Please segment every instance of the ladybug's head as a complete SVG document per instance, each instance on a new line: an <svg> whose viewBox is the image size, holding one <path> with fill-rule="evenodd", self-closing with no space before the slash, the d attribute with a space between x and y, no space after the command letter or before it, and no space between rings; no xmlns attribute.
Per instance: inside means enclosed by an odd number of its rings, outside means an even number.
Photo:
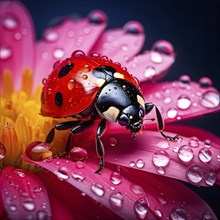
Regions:
<svg viewBox="0 0 220 220"><path fill-rule="evenodd" d="M129 129L134 139L135 137L135 133L139 132L141 130L143 122L144 114L145 116L145 111L143 107L143 106L138 103L130 105L121 111L121 113L118 118L119 125L126 126L127 129Z"/></svg>

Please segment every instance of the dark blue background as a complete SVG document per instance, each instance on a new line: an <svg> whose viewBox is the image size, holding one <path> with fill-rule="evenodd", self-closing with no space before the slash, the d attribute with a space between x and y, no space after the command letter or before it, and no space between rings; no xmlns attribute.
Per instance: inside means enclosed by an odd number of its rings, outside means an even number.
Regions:
<svg viewBox="0 0 220 220"><path fill-rule="evenodd" d="M220 82L219 78L220 68L220 36L219 32L220 22L220 1L209 0L193 1L151 1L137 0L133 1L119 0L59 0L49 1L31 0L21 0L25 5L31 14L36 28L37 39L39 39L43 30L47 27L54 18L61 16L65 16L77 13L85 17L91 11L95 9L103 10L107 14L109 21L108 28L122 27L128 20L138 20L143 24L147 38L144 49L149 49L156 40L165 39L171 42L174 46L177 56L177 60L165 80L177 80L181 74L189 74L192 80L196 81L203 76L209 76L213 81L214 86L220 89ZM220 218L219 202L220 194L220 187L204 188L192 187L190 184L190 187L206 200ZM220 114L215 114L201 118L192 120L184 123L197 126L213 132L219 136L219 128Z"/></svg>

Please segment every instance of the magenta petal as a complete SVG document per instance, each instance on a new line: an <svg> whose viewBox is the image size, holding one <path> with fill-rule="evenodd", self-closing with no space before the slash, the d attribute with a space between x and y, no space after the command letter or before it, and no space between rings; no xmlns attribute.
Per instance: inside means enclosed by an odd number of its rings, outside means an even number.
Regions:
<svg viewBox="0 0 220 220"><path fill-rule="evenodd" d="M135 21L131 21L124 25L123 29L118 29L108 30L105 32L103 34L92 49L92 50L101 54L107 56L113 60L114 62L118 62L126 66L126 62L130 59L140 51L143 45L145 38L143 31L143 28L141 24ZM136 30L137 32L136 33L130 32Z"/></svg>
<svg viewBox="0 0 220 220"><path fill-rule="evenodd" d="M18 215L20 219L47 219L51 217L51 213L50 206L47 193L45 188L41 180L35 175L24 170L21 170L14 167L8 167L4 168L0 177L0 183L1 195L5 210L6 210L7 214L10 219L18 219Z"/></svg>
<svg viewBox="0 0 220 220"><path fill-rule="evenodd" d="M1 19L0 28L1 37L0 40L0 73L2 78L3 70L8 69L12 72L13 76L14 87L16 90L20 89L21 83L21 79L22 71L26 68L33 69L33 63L34 59L33 55L34 53L33 38L33 29L32 20L28 12L20 2L16 1L0 1L0 21ZM1 78L0 82L2 82Z"/></svg>
<svg viewBox="0 0 220 220"><path fill-rule="evenodd" d="M162 78L167 72L168 70L174 62L175 61L175 57L174 53L169 54L169 55L152 50L148 51L144 51L146 52L143 54L138 55L126 64L126 66L129 72L136 76L140 82L141 82L158 79Z"/></svg>
<svg viewBox="0 0 220 220"><path fill-rule="evenodd" d="M100 11L94 11L86 18L81 19L77 20L68 19L64 20L62 24L48 28L43 34L43 38L37 45L37 49L36 62L37 60L35 79L35 86L40 85L43 78L45 77L52 71L53 65L57 60L62 60L66 58L71 56L72 52L76 50L81 50L88 53L96 42L101 34L105 28L107 23L107 19L104 13ZM91 21L92 17L97 15L103 18L101 22L96 24Z"/></svg>
<svg viewBox="0 0 220 220"><path fill-rule="evenodd" d="M153 102L160 110L163 116L163 119L167 122L179 121L185 119L192 118L218 111L220 110L220 101L219 92L215 88L211 87L204 87L199 85L201 84L194 82L185 83L178 81L173 82L153 83L152 84L146 83L142 83L141 86L146 103L147 102ZM154 110L146 116L146 118L155 118ZM156 123L149 121L145 121L148 127L152 124Z"/></svg>

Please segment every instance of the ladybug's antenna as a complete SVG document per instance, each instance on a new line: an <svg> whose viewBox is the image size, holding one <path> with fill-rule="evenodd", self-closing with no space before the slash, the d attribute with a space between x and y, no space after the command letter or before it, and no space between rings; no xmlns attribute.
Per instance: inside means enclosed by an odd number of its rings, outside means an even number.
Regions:
<svg viewBox="0 0 220 220"><path fill-rule="evenodd" d="M154 121L156 119L154 118L150 118L148 119L143 119L145 120L149 120Z"/></svg>

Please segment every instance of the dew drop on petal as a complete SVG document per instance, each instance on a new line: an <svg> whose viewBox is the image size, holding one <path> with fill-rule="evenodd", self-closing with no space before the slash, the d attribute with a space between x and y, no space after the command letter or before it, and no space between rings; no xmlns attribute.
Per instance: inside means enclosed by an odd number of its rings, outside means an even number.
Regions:
<svg viewBox="0 0 220 220"><path fill-rule="evenodd" d="M130 167L134 167L135 166L135 162L134 161L130 161L129 165Z"/></svg>
<svg viewBox="0 0 220 220"><path fill-rule="evenodd" d="M212 153L208 148L204 147L205 148L201 148L199 151L198 155L200 160L205 163L210 162L212 158Z"/></svg>
<svg viewBox="0 0 220 220"><path fill-rule="evenodd" d="M200 102L201 106L208 108L215 108L219 106L220 101L220 97L218 92L216 91L207 91L202 94Z"/></svg>
<svg viewBox="0 0 220 220"><path fill-rule="evenodd" d="M175 108L171 108L169 109L168 109L167 113L167 117L171 119L176 117L178 112L177 111Z"/></svg>
<svg viewBox="0 0 220 220"><path fill-rule="evenodd" d="M71 56L72 57L84 57L85 55L85 53L81 50L77 50L73 52Z"/></svg>
<svg viewBox="0 0 220 220"><path fill-rule="evenodd" d="M158 168L157 172L162 175L166 174L165 173L165 171L164 167L158 167Z"/></svg>
<svg viewBox="0 0 220 220"><path fill-rule="evenodd" d="M163 214L160 209L155 209L154 212L159 218L162 218Z"/></svg>
<svg viewBox="0 0 220 220"><path fill-rule="evenodd" d="M57 176L59 180L67 180L69 177L69 173L68 175L69 172L67 168L65 167L60 167L56 173Z"/></svg>
<svg viewBox="0 0 220 220"><path fill-rule="evenodd" d="M157 64L162 63L163 62L163 58L161 54L155 51L151 51L150 53L150 57L151 61Z"/></svg>
<svg viewBox="0 0 220 220"><path fill-rule="evenodd" d="M197 148L199 146L200 142L198 138L194 136L195 137L191 137L189 140L188 144L190 147Z"/></svg>
<svg viewBox="0 0 220 220"><path fill-rule="evenodd" d="M182 96L180 96L177 100L177 104L178 108L182 109L183 110L187 109L191 106L191 102L190 98L184 95Z"/></svg>
<svg viewBox="0 0 220 220"><path fill-rule="evenodd" d="M101 24L105 22L106 22L107 19L105 13L101 12L103 11L96 10L94 11L93 11L88 15L89 21L90 23L94 24L98 25L96 24Z"/></svg>
<svg viewBox="0 0 220 220"><path fill-rule="evenodd" d="M209 148L210 146L211 148L211 140L210 139L206 139L205 141L204 139L204 143L205 147Z"/></svg>
<svg viewBox="0 0 220 220"><path fill-rule="evenodd" d="M171 102L173 100L169 97L167 97L163 100L165 104L167 104Z"/></svg>
<svg viewBox="0 0 220 220"><path fill-rule="evenodd" d="M77 169L81 169L85 167L85 163L81 161L77 161L75 164Z"/></svg>
<svg viewBox="0 0 220 220"><path fill-rule="evenodd" d="M42 160L50 158L52 155L51 147L47 143L39 141L35 141L28 145L25 152L28 158L35 161L42 161Z"/></svg>
<svg viewBox="0 0 220 220"><path fill-rule="evenodd" d="M12 55L12 49L10 47L4 46L0 46L0 58L1 60L5 60L9 59Z"/></svg>
<svg viewBox="0 0 220 220"><path fill-rule="evenodd" d="M193 150L187 145L182 145L179 149L177 154L180 160L184 162L190 162L193 158L194 157Z"/></svg>
<svg viewBox="0 0 220 220"><path fill-rule="evenodd" d="M115 147L117 144L117 140L116 139L112 137L112 138L109 139L110 146Z"/></svg>
<svg viewBox="0 0 220 220"><path fill-rule="evenodd" d="M203 171L201 167L197 165L191 165L191 166L187 168L186 172L186 176L188 180L192 183L196 183L195 184L200 182L202 180L203 176Z"/></svg>
<svg viewBox="0 0 220 220"><path fill-rule="evenodd" d="M162 142L157 143L157 147L164 149L168 149L170 146L170 144L169 143L165 141L160 141Z"/></svg>
<svg viewBox="0 0 220 220"><path fill-rule="evenodd" d="M186 220L188 219L187 214L188 213L184 212L186 211L180 208L176 208L172 210L171 211L170 216L171 220Z"/></svg>
<svg viewBox="0 0 220 220"><path fill-rule="evenodd" d="M126 23L123 28L126 33L130 34L134 34L134 35L138 34L143 33L144 29L142 25L138 22L134 21L129 21L131 22Z"/></svg>
<svg viewBox="0 0 220 220"><path fill-rule="evenodd" d="M49 219L49 217L46 211L42 210L38 210L40 211L37 211L37 220L45 220Z"/></svg>
<svg viewBox="0 0 220 220"><path fill-rule="evenodd" d="M77 161L81 161L83 162L87 160L88 156L88 155L87 151L83 148L78 147L74 147L74 149L73 147L69 153L69 159L75 162Z"/></svg>
<svg viewBox="0 0 220 220"><path fill-rule="evenodd" d="M124 44L122 46L121 44L121 49L123 52L127 52L128 50L128 45Z"/></svg>
<svg viewBox="0 0 220 220"><path fill-rule="evenodd" d="M17 29L19 24L17 19L15 17L11 16L7 16L4 18L3 19L2 23L5 28L9 30L13 30Z"/></svg>
<svg viewBox="0 0 220 220"><path fill-rule="evenodd" d="M91 185L91 189L94 194L100 197L102 197L104 195L105 191L104 186L102 184L98 183L94 183Z"/></svg>
<svg viewBox="0 0 220 220"><path fill-rule="evenodd" d="M170 55L174 53L174 49L173 47L168 41L164 40L160 40L156 42L155 42L152 47L152 50L162 53L167 54L165 55Z"/></svg>
<svg viewBox="0 0 220 220"><path fill-rule="evenodd" d="M202 220L212 220L213 219L211 213L209 211L205 211L202 216Z"/></svg>
<svg viewBox="0 0 220 220"><path fill-rule="evenodd" d="M144 72L144 76L147 78L152 78L156 73L156 69L152 66L147 66Z"/></svg>
<svg viewBox="0 0 220 220"><path fill-rule="evenodd" d="M117 185L121 183L122 179L120 173L116 172L113 172L110 176L110 181L115 185Z"/></svg>
<svg viewBox="0 0 220 220"><path fill-rule="evenodd" d="M16 169L15 172L19 177L24 178L26 177L25 173L21 170L20 169Z"/></svg>
<svg viewBox="0 0 220 220"><path fill-rule="evenodd" d="M149 207L148 202L145 198L141 198L137 200L134 205L134 209L135 213L139 220L140 219L146 219L146 217L148 213L148 205Z"/></svg>
<svg viewBox="0 0 220 220"><path fill-rule="evenodd" d="M124 198L122 194L123 193L118 192L114 192L110 194L109 199L110 205L114 208L118 209L122 208L124 202Z"/></svg>
<svg viewBox="0 0 220 220"><path fill-rule="evenodd" d="M49 42L53 42L57 41L59 35L58 34L56 31L48 30L50 31L46 31L44 35L45 40L47 40Z"/></svg>
<svg viewBox="0 0 220 220"><path fill-rule="evenodd" d="M158 167L164 167L168 165L170 161L170 159L169 155L166 151L160 150L158 151L157 151L153 154L152 161L153 159L153 164Z"/></svg>
<svg viewBox="0 0 220 220"><path fill-rule="evenodd" d="M191 79L188 75L182 75L181 77L180 75L179 81L183 83L187 83L185 84L190 83Z"/></svg>
<svg viewBox="0 0 220 220"><path fill-rule="evenodd" d="M214 185L217 178L216 173L217 172L212 171L210 172L209 172L205 175L204 180L207 185L212 186Z"/></svg>
<svg viewBox="0 0 220 220"><path fill-rule="evenodd" d="M206 77L203 77L199 79L199 83L201 87L206 88L212 86L212 80L210 78Z"/></svg>
<svg viewBox="0 0 220 220"><path fill-rule="evenodd" d="M56 48L53 52L53 54L54 58L59 59L63 58L65 53L64 49L62 48Z"/></svg>
<svg viewBox="0 0 220 220"><path fill-rule="evenodd" d="M25 210L29 211L33 211L36 207L36 206L33 200L31 199L27 199L23 201L23 206L25 209Z"/></svg>
<svg viewBox="0 0 220 220"><path fill-rule="evenodd" d="M15 204L11 204L10 206L9 204L9 210L13 212L17 211L17 206Z"/></svg>
<svg viewBox="0 0 220 220"><path fill-rule="evenodd" d="M81 171L77 171L73 173L72 172L72 177L76 180L80 182L84 181L85 177L85 176Z"/></svg>
<svg viewBox="0 0 220 220"><path fill-rule="evenodd" d="M136 162L136 164L137 168L141 169L145 166L145 162L141 159L138 159Z"/></svg>
<svg viewBox="0 0 220 220"><path fill-rule="evenodd" d="M22 38L22 34L19 32L18 32L14 34L14 39L17 40L21 40Z"/></svg>
<svg viewBox="0 0 220 220"><path fill-rule="evenodd" d="M5 146L1 143L0 144L0 162L3 158L4 160L4 158L6 154L6 150Z"/></svg>
<svg viewBox="0 0 220 220"><path fill-rule="evenodd" d="M130 188L133 193L137 195L141 195L145 193L144 192L143 188L139 185L132 183L131 182Z"/></svg>

